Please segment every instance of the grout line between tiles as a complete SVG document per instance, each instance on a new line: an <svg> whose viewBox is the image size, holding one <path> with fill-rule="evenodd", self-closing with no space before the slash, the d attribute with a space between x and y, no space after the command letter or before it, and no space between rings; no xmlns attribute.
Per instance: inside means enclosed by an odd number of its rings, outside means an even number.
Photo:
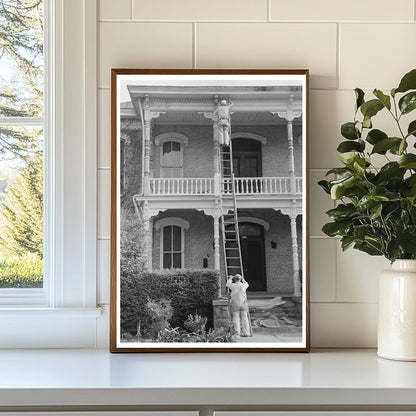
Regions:
<svg viewBox="0 0 416 416"><path fill-rule="evenodd" d="M107 170L111 170L111 167L105 166L101 166L103 167L97 167L97 170L101 170L105 171Z"/></svg>
<svg viewBox="0 0 416 416"><path fill-rule="evenodd" d="M339 241L337 241L335 245L334 243L334 257L335 267L334 286L334 290L333 297L336 303L337 299L338 289L338 258L337 253Z"/></svg>
<svg viewBox="0 0 416 416"><path fill-rule="evenodd" d="M336 54L336 71L337 85L337 89L339 89L340 83L340 72L341 64L340 60L341 54L340 35L340 25L341 24L337 23L336 38L336 43L337 47Z"/></svg>
<svg viewBox="0 0 416 416"><path fill-rule="evenodd" d="M271 0L268 0L267 3L267 21L270 22L271 22Z"/></svg>
<svg viewBox="0 0 416 416"><path fill-rule="evenodd" d="M97 236L97 240L101 240L99 241L106 240L110 240L110 237L102 236Z"/></svg>
<svg viewBox="0 0 416 416"><path fill-rule="evenodd" d="M133 20L133 14L134 16L133 11L133 6L134 8L133 4L133 0L130 0L130 20Z"/></svg>
<svg viewBox="0 0 416 416"><path fill-rule="evenodd" d="M331 301L312 301L309 303L318 304L324 304L343 305L355 305L359 304L364 305L376 305L379 303L376 301L372 301L374 302L368 301L335 301L337 302Z"/></svg>
<svg viewBox="0 0 416 416"><path fill-rule="evenodd" d="M195 21L192 26L192 31L193 29L192 36L192 68L196 69L197 67L197 55L196 51L197 33L197 24Z"/></svg>
<svg viewBox="0 0 416 416"><path fill-rule="evenodd" d="M291 24L311 24L309 25L318 24L354 24L358 25L371 24L377 25L384 24L408 24L413 25L415 20L395 20L397 21L381 20L376 21L368 20L369 21L361 20L317 20L269 20L266 16L266 19L254 19L250 20L238 19L233 20L229 19L206 20L200 19L192 20L194 19L137 19L133 20L121 19L101 19L96 21L99 23L193 23L191 22L200 23L210 23L214 24L219 23L275 23L280 24L284 23Z"/></svg>

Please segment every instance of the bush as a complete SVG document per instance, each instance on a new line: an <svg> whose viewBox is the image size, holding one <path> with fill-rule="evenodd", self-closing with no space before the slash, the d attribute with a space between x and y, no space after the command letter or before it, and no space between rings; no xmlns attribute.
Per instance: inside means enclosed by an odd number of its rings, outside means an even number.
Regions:
<svg viewBox="0 0 416 416"><path fill-rule="evenodd" d="M146 306L147 312L151 322L151 335L154 340L158 337L159 333L170 327L170 320L173 314L173 309L169 300L163 299L158 301L154 300L148 298Z"/></svg>
<svg viewBox="0 0 416 416"><path fill-rule="evenodd" d="M235 342L236 340L232 333L231 329L227 328L211 329L209 331L200 333L191 333L184 331L179 330L179 328L171 329L167 328L160 332L157 341L165 343L181 343L179 342L188 343L222 343Z"/></svg>
<svg viewBox="0 0 416 416"><path fill-rule="evenodd" d="M183 329L188 316L198 314L207 318L207 327L211 329L213 322L213 315L212 300L216 298L219 288L219 276L216 271L207 269L199 270L180 270L176 269L141 273L136 275L131 274L121 275L120 284L121 331L136 334L139 321L142 335L149 335L152 326L146 306L148 299L156 300L167 299L171 302L173 313L170 323L173 328L177 327Z"/></svg>
<svg viewBox="0 0 416 416"><path fill-rule="evenodd" d="M188 332L193 333L201 334L205 332L206 329L207 319L206 317L203 317L197 314L193 315L189 315L187 319L184 323L184 327Z"/></svg>
<svg viewBox="0 0 416 416"><path fill-rule="evenodd" d="M137 215L134 211L130 211L122 208L120 215L120 274L122 277L127 276L135 276L145 270L146 260L144 238L142 224Z"/></svg>
<svg viewBox="0 0 416 416"><path fill-rule="evenodd" d="M20 256L0 256L0 288L38 288L43 286L43 260L33 253L26 253Z"/></svg>

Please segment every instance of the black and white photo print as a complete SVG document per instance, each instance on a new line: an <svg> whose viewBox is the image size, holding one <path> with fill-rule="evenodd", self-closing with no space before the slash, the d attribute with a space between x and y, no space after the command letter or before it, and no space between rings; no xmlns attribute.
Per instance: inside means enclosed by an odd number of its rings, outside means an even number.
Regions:
<svg viewBox="0 0 416 416"><path fill-rule="evenodd" d="M114 69L112 77L112 174L111 351L309 351L309 315L307 159L308 70L267 71L129 70Z"/></svg>

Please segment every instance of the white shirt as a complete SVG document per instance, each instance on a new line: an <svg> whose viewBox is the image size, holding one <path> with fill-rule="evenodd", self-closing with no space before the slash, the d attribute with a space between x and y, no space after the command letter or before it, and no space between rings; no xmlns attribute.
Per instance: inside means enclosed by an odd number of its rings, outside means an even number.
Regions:
<svg viewBox="0 0 416 416"><path fill-rule="evenodd" d="M240 281L235 283L232 282L232 278L231 278L227 281L226 285L231 291L231 301L234 307L235 306L241 306L247 299L246 291L249 286L249 285L245 280L244 282Z"/></svg>

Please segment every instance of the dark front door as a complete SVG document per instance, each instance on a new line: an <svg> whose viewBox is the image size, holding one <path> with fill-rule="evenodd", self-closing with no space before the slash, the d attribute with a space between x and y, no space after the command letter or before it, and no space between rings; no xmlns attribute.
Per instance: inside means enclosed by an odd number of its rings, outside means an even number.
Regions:
<svg viewBox="0 0 416 416"><path fill-rule="evenodd" d="M258 141L250 139L233 139L232 143L233 151L233 168L235 177L262 177L261 166L261 143Z"/></svg>
<svg viewBox="0 0 416 416"><path fill-rule="evenodd" d="M248 291L266 291L265 255L264 244L264 231L262 226L250 223L241 223L239 226L241 250L244 275L245 278L249 284Z"/></svg>

